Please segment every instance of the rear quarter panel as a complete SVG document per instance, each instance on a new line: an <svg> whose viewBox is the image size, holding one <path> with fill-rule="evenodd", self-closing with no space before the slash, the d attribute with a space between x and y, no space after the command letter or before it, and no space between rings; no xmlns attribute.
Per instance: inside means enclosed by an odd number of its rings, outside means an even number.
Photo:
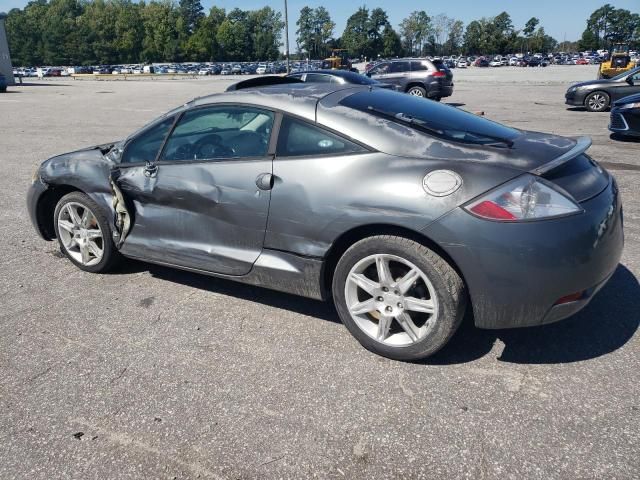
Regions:
<svg viewBox="0 0 640 480"><path fill-rule="evenodd" d="M273 188L265 242L265 247L313 257L323 257L341 235L355 228L367 225L380 224L403 227L418 232L444 214L496 185L516 176L518 172L505 168L460 162L399 157L377 152L347 156L280 158L274 160L275 183ZM461 176L464 184L455 192L443 198L428 195L421 184L426 173L440 169L452 170Z"/></svg>

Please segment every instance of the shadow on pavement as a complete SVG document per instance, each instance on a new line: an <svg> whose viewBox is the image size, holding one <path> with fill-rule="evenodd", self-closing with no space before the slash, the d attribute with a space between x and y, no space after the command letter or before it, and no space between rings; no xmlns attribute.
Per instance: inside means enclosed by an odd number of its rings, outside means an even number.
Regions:
<svg viewBox="0 0 640 480"><path fill-rule="evenodd" d="M546 364L575 362L595 358L614 351L623 346L634 335L640 323L640 310L637 306L637 301L640 297L640 285L633 273L620 264L611 279L584 310L566 320L553 324L536 327L498 330L484 330L474 327L470 308L458 332L440 352L420 363L432 365L442 365L466 363L481 358L491 351L496 341L500 340L506 345L498 360L513 363ZM341 323L332 303L318 301L209 276L138 262L130 261L120 272L128 272L148 270L152 276L203 290L219 293L299 313L311 317L336 323Z"/></svg>
<svg viewBox="0 0 640 480"><path fill-rule="evenodd" d="M622 135L614 133L613 133L611 134L610 135L610 139L618 142L627 143L640 143L640 137L634 137L626 135Z"/></svg>
<svg viewBox="0 0 640 480"><path fill-rule="evenodd" d="M614 351L621 347L634 335L640 323L640 309L637 308L636 299L640 298L640 286L637 279L626 267L620 265L607 284L594 298L586 308L572 317L557 323L536 327L499 330L481 330L474 327L470 318L465 319L464 324L448 344L434 356L426 360L426 364L448 364L468 362L481 357L491 350L496 340L500 339L505 345L499 360L512 363L545 364L566 363L592 359Z"/></svg>
<svg viewBox="0 0 640 480"><path fill-rule="evenodd" d="M22 84L18 83L17 83L9 88L28 86L26 87L32 87L51 86L71 86L68 84L53 82L49 83L45 83L23 82Z"/></svg>
<svg viewBox="0 0 640 480"><path fill-rule="evenodd" d="M305 298L294 295L236 282L220 278L159 266L136 262L142 270L148 270L154 277L200 289L222 294L270 306L293 311L308 316L336 323L341 323L332 303Z"/></svg>

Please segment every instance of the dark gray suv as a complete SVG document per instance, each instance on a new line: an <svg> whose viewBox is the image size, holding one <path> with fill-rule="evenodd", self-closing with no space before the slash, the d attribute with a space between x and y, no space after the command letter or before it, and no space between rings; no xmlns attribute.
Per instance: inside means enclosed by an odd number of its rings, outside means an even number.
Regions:
<svg viewBox="0 0 640 480"><path fill-rule="evenodd" d="M453 75L443 62L438 60L416 59L397 59L379 62L367 71L366 75L383 83L395 85L398 90L412 95L429 98L438 101L442 98L451 96L453 92Z"/></svg>

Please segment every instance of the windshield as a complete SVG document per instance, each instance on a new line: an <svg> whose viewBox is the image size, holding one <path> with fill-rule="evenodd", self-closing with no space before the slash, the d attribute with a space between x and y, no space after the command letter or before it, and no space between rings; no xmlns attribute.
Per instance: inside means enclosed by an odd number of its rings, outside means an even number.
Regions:
<svg viewBox="0 0 640 480"><path fill-rule="evenodd" d="M618 80L625 79L627 76L635 74L640 73L640 66L636 68L631 70L629 70L611 78L611 80Z"/></svg>
<svg viewBox="0 0 640 480"><path fill-rule="evenodd" d="M359 92L345 98L340 102L344 106L357 110L386 118L405 125L427 134L459 142L486 145L492 145L499 144L510 147L513 139L520 135L519 131L502 125L453 107L422 98L391 91L377 89L370 92Z"/></svg>

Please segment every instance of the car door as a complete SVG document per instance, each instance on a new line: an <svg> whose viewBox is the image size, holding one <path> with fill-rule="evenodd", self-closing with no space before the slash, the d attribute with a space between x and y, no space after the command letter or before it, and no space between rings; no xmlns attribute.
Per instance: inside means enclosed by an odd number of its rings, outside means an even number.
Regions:
<svg viewBox="0 0 640 480"><path fill-rule="evenodd" d="M395 61L391 63L389 72L384 79L384 83L389 83L398 86L401 90L405 90L410 76L410 65L408 61Z"/></svg>
<svg viewBox="0 0 640 480"><path fill-rule="evenodd" d="M184 110L174 118L166 119L126 144L119 166L113 176L130 213L131 227L121 246L122 254L157 262L228 275L243 275L249 272L262 250L269 206L272 172L271 138L273 133L274 113L257 107L237 105L212 105Z"/></svg>
<svg viewBox="0 0 640 480"><path fill-rule="evenodd" d="M391 62L383 62L374 66L367 72L367 76L383 83L387 83L386 79L390 72Z"/></svg>

